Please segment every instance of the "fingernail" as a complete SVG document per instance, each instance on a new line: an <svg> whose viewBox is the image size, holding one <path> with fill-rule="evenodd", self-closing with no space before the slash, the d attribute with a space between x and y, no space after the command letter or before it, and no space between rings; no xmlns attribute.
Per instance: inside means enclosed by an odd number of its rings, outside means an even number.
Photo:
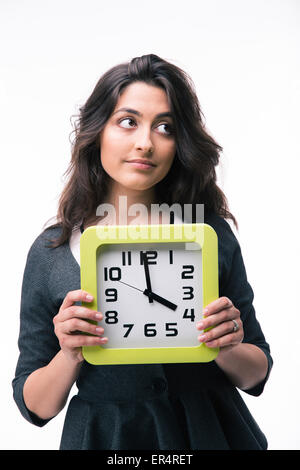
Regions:
<svg viewBox="0 0 300 470"><path fill-rule="evenodd" d="M100 319L102 318L102 314L100 313L96 313L95 316L95 318Z"/></svg>
<svg viewBox="0 0 300 470"><path fill-rule="evenodd" d="M86 300L91 301L93 300L93 296L92 296L88 294L86 296Z"/></svg>
<svg viewBox="0 0 300 470"><path fill-rule="evenodd" d="M198 329L203 329L204 325L202 321L201 321L197 323L196 326Z"/></svg>
<svg viewBox="0 0 300 470"><path fill-rule="evenodd" d="M206 335L200 335L198 338L198 339L200 342L204 342L206 338Z"/></svg>
<svg viewBox="0 0 300 470"><path fill-rule="evenodd" d="M203 311L203 313L204 315L208 313L208 308L205 308Z"/></svg>
<svg viewBox="0 0 300 470"><path fill-rule="evenodd" d="M102 327L96 327L96 332L100 334L103 334L104 330Z"/></svg>

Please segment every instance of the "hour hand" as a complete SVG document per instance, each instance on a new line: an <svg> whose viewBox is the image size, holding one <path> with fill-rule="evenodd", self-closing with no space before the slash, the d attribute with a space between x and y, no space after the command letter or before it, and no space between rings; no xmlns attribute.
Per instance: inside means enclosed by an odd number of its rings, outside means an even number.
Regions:
<svg viewBox="0 0 300 470"><path fill-rule="evenodd" d="M147 295L148 297L151 296L152 298L153 299L171 309L175 311L177 309L177 305L158 295L153 292L148 290L149 289L145 289L143 292L143 294Z"/></svg>
<svg viewBox="0 0 300 470"><path fill-rule="evenodd" d="M153 303L153 300L152 291L150 278L149 269L148 259L146 253L143 253L143 261L145 274L146 280L147 290L149 294L148 297L150 303Z"/></svg>

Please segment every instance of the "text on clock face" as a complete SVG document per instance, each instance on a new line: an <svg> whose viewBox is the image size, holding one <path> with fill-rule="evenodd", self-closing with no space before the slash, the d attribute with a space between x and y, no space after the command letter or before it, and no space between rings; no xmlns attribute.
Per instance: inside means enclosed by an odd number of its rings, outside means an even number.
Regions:
<svg viewBox="0 0 300 470"><path fill-rule="evenodd" d="M141 331L145 337L153 337L157 335L157 323L147 323L143 325L143 331ZM160 333L165 333L165 336L177 336L178 334L177 322L170 323L165 323L163 332ZM119 322L118 313L116 310L105 311L104 321L108 324L115 324ZM134 323L123 323L122 326L124 328L123 335L124 338L127 338L135 325ZM193 322L195 319L195 315L193 307L192 309L185 309L184 313L182 318L187 319Z"/></svg>
<svg viewBox="0 0 300 470"><path fill-rule="evenodd" d="M147 251L139 251L139 264L143 266L145 258L146 257L148 265L157 265L158 261L158 255L157 251L151 250ZM104 280L119 280L121 279L121 267L113 267L109 268L105 267L104 270ZM132 251L121 251L122 266L132 266ZM193 278L192 274L194 271L194 265L183 265L182 278L184 279L189 278ZM169 249L169 264L173 264L173 251Z"/></svg>
<svg viewBox="0 0 300 470"><path fill-rule="evenodd" d="M103 326L109 339L110 347L125 347L130 343L131 347L147 347L151 344L157 347L167 347L168 342L176 346L196 345L195 323L201 314L202 286L199 274L201 267L201 251L187 252L183 243L171 248L161 245L156 250L153 245L108 247L102 250L98 267L98 308L103 314Z"/></svg>
<svg viewBox="0 0 300 470"><path fill-rule="evenodd" d="M158 252L154 250L149 250L145 251L139 251L139 258L138 263L143 266L145 257L146 255L147 262L149 265L153 264L157 264L158 260ZM133 261L132 260L132 252L130 251L122 251L121 255L122 261L122 265L124 266L128 265L128 266L132 265ZM174 262L174 255L173 250L169 250L168 256L169 264L173 264Z"/></svg>

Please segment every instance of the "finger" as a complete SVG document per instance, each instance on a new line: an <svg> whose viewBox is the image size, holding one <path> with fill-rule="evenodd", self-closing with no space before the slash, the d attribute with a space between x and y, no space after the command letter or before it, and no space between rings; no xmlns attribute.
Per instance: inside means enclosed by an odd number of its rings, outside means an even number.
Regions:
<svg viewBox="0 0 300 470"><path fill-rule="evenodd" d="M69 319L74 317L78 318L82 318L97 321L99 321L103 319L103 317L102 313L94 310L89 309L89 308L76 305L71 306L64 309L60 309L59 313L55 319L55 321L58 321L63 322Z"/></svg>
<svg viewBox="0 0 300 470"><path fill-rule="evenodd" d="M60 333L65 334L71 334L80 332L85 333L96 335L103 335L104 331L103 327L96 324L91 323L88 321L77 318L70 318L72 319L60 323L60 328L59 326Z"/></svg>
<svg viewBox="0 0 300 470"><path fill-rule="evenodd" d="M233 333L226 335L211 341L205 342L205 345L210 348L223 348L229 346L233 346L238 344L241 343L241 342L243 338L237 333Z"/></svg>
<svg viewBox="0 0 300 470"><path fill-rule="evenodd" d="M204 330L233 319L235 320L240 318L240 314L239 310L235 309L236 308L230 309L222 310L217 313L209 315L209 316L204 318L199 322L196 323L196 328L199 330Z"/></svg>
<svg viewBox="0 0 300 470"><path fill-rule="evenodd" d="M103 345L107 343L109 338L105 337L94 336L82 335L71 335L65 334L67 335L63 335L60 341L60 345L62 349L71 349L86 346L90 346Z"/></svg>
<svg viewBox="0 0 300 470"><path fill-rule="evenodd" d="M240 343L243 339L244 333L243 335L243 330L242 323L238 321L239 326L239 330L237 332L233 332L232 321L228 321L206 332L198 337L198 339L201 343L205 343L209 347L222 347L236 344Z"/></svg>
<svg viewBox="0 0 300 470"><path fill-rule="evenodd" d="M224 309L229 308L233 305L230 299L226 297L220 297L206 306L204 309L203 313L205 317L216 313Z"/></svg>
<svg viewBox="0 0 300 470"><path fill-rule="evenodd" d="M219 338L230 333L233 333L233 325L232 321L226 321L205 332L201 335L200 334L199 340L201 337L201 342L205 342L203 341L208 342Z"/></svg>
<svg viewBox="0 0 300 470"><path fill-rule="evenodd" d="M63 301L61 307L63 309L67 308L71 306L76 302L80 301L85 302L90 302L93 300L93 296L92 296L87 292L80 289L79 290L69 291Z"/></svg>

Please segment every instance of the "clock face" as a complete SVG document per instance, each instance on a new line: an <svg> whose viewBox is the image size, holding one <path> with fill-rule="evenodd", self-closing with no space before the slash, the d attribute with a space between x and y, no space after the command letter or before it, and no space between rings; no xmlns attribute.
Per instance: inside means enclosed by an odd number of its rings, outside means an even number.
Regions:
<svg viewBox="0 0 300 470"><path fill-rule="evenodd" d="M199 346L197 338L199 332L196 328L196 322L202 318L203 301L202 284L202 250L198 243L175 242L147 243L134 243L106 244L100 245L96 253L97 265L97 309L102 312L104 318L99 324L105 329L104 335L108 337L109 341L103 348L163 348Z"/></svg>

